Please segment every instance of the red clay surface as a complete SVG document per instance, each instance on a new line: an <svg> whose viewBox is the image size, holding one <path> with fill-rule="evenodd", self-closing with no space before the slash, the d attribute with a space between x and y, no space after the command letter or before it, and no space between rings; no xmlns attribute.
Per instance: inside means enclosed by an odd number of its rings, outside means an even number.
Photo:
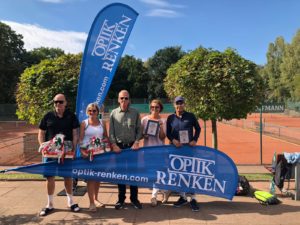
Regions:
<svg viewBox="0 0 300 225"><path fill-rule="evenodd" d="M217 126L218 131L218 149L231 157L236 164L260 164L261 160L260 155L260 133L249 130L218 122ZM23 143L23 138L24 132L37 132L37 128L34 126L20 124L16 127L15 123L0 123L0 165L16 165L32 163L33 162L25 162L22 155ZM263 135L262 140L262 164L271 164L273 155L276 150L277 155L284 152L300 152L300 145L274 137ZM300 117L290 117L279 114L263 114L263 121L270 124L275 124L279 126L283 126L287 129L300 129ZM211 123L207 120L206 125L206 146L212 147ZM204 130L203 121L199 120L202 129L198 144L199 145L204 145ZM254 121L259 123L259 114L252 114L247 119L247 121ZM164 115L165 118L168 115ZM166 139L166 145L168 142Z"/></svg>

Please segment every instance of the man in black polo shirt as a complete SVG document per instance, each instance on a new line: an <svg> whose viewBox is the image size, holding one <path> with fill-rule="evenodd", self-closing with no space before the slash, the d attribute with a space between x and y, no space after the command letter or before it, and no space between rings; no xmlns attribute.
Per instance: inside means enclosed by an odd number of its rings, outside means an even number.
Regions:
<svg viewBox="0 0 300 225"><path fill-rule="evenodd" d="M39 125L39 129L38 138L39 144L42 144L43 142L51 140L57 134L65 134L65 140L72 141L73 145L73 149L76 149L76 146L78 138L78 132L79 122L74 113L73 113L66 109L67 103L65 96L62 94L57 94L53 100L55 110L46 114L42 119ZM48 202L45 208L41 209L40 216L45 216L51 212L52 212L54 208L53 203L53 198L55 187L55 177L51 177L47 176L47 186ZM74 204L73 200L72 183L72 178L64 178L64 183L68 201L67 202L68 207L70 207L71 211L76 212L80 210L78 204ZM45 163L54 159L48 158L44 158L43 160Z"/></svg>
<svg viewBox="0 0 300 225"><path fill-rule="evenodd" d="M194 114L189 112L185 111L185 101L183 97L179 96L175 98L174 103L175 113L168 116L167 121L167 136L170 141L170 143L174 145L178 148L185 144L191 146L195 146L199 137L201 130L199 123ZM188 203L186 193L180 193L180 197L177 202L173 203L175 207L180 207ZM199 211L199 209L194 193L189 193L191 197L190 205L193 211Z"/></svg>

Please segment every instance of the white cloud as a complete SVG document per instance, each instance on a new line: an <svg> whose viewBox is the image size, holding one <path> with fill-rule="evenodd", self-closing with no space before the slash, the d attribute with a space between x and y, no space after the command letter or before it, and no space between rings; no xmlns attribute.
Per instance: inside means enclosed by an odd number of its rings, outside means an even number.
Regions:
<svg viewBox="0 0 300 225"><path fill-rule="evenodd" d="M148 5L152 8L146 15L146 16L155 17L160 17L173 18L177 17L182 16L182 13L180 13L174 10L175 9L181 9L186 7L184 5L172 4L165 0L139 0L142 2Z"/></svg>
<svg viewBox="0 0 300 225"><path fill-rule="evenodd" d="M48 47L59 48L63 49L67 53L76 53L83 52L85 44L87 38L87 34L83 32L65 31L59 31L51 30L41 27L37 25L29 24L23 24L15 22L9 21L0 21L10 26L12 30L14 30L17 34L21 34L23 36L24 46L26 50L31 50L35 48L42 47Z"/></svg>
<svg viewBox="0 0 300 225"><path fill-rule="evenodd" d="M139 0L142 2L149 5L157 7L166 8L182 8L186 7L184 5L172 4L168 2L165 0Z"/></svg>
<svg viewBox="0 0 300 225"><path fill-rule="evenodd" d="M153 9L155 10L151 10L147 15L147 16L154 17L165 17L172 18L180 16L181 15L177 12L173 10L167 9Z"/></svg>
<svg viewBox="0 0 300 225"><path fill-rule="evenodd" d="M61 3L65 0L40 0L38 1L49 3L53 3L58 4L56 3Z"/></svg>

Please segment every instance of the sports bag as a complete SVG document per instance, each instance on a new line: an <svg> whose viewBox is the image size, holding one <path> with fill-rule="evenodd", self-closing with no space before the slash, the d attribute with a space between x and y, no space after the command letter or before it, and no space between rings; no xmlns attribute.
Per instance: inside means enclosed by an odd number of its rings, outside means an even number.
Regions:
<svg viewBox="0 0 300 225"><path fill-rule="evenodd" d="M275 205L280 203L280 201L277 197L270 193L265 191L255 191L254 193L254 197L258 200L260 204L265 205Z"/></svg>
<svg viewBox="0 0 300 225"><path fill-rule="evenodd" d="M235 195L240 196L245 196L249 194L250 192L250 186L249 182L245 176L239 175L238 180L238 184L237 189Z"/></svg>

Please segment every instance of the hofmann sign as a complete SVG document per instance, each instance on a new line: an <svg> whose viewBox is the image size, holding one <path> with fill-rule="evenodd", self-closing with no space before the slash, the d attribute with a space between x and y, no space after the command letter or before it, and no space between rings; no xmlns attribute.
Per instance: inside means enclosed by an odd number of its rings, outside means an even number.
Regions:
<svg viewBox="0 0 300 225"><path fill-rule="evenodd" d="M283 103L266 103L262 105L260 109L260 107L256 107L256 108L255 112L258 113L262 111L264 113L283 113L285 110L285 104Z"/></svg>

